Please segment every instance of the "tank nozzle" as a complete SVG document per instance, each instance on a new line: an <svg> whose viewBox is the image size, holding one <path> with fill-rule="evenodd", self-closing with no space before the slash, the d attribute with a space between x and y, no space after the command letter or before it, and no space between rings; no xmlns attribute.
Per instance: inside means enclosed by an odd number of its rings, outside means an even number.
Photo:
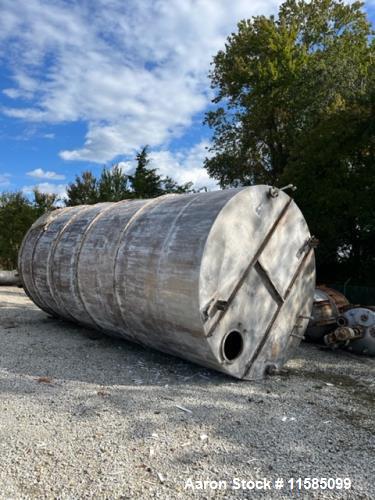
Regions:
<svg viewBox="0 0 375 500"><path fill-rule="evenodd" d="M270 187L270 188L268 193L271 198L273 198L277 197L280 191L285 191L288 189L289 189L294 192L297 188L296 186L292 184L289 184L281 188L278 188L274 186Z"/></svg>

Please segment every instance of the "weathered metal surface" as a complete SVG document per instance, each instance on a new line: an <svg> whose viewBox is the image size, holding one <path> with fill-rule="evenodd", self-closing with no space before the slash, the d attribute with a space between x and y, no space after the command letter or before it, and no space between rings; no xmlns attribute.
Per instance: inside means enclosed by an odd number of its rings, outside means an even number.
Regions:
<svg viewBox="0 0 375 500"><path fill-rule="evenodd" d="M338 291L334 289L328 287L324 285L319 285L316 290L319 290L327 295L335 305L338 311L344 310L347 306L351 305L350 304L348 300L345 296L345 295Z"/></svg>
<svg viewBox="0 0 375 500"><path fill-rule="evenodd" d="M48 313L150 346L240 378L261 378L265 372L281 366L302 338L311 311L315 281L314 253L310 244L310 235L302 214L291 198L281 191L272 198L269 186L254 186L248 188L187 195L168 195L152 200L138 200L61 209L39 219L26 236L19 255L19 268L26 291L36 304Z"/></svg>
<svg viewBox="0 0 375 500"><path fill-rule="evenodd" d="M314 300L312 312L312 316L306 331L306 337L310 340L317 342L324 343L333 348L342 347L357 353L362 354L375 355L375 308L370 306L361 306L351 305L344 295L337 291L323 285L316 288L314 295Z"/></svg>
<svg viewBox="0 0 375 500"><path fill-rule="evenodd" d="M361 338L363 336L363 332L361 327L357 327L351 328L347 326L341 326L329 334L325 335L324 339L326 344L332 346L339 346L341 343L346 345L351 341Z"/></svg>
<svg viewBox="0 0 375 500"><path fill-rule="evenodd" d="M313 341L323 341L324 336L335 329L337 325L337 319L342 311L349 306L349 302L344 295L339 292L324 285L319 285L316 289L314 295L314 299L311 319L306 330L306 337Z"/></svg>
<svg viewBox="0 0 375 500"><path fill-rule="evenodd" d="M7 271L0 270L0 286L20 286L21 284L21 280L17 270Z"/></svg>
<svg viewBox="0 0 375 500"><path fill-rule="evenodd" d="M337 319L338 328L331 333L325 336L324 339L326 344L335 347L344 347L351 351L360 354L375 356L375 308L363 306L349 306Z"/></svg>

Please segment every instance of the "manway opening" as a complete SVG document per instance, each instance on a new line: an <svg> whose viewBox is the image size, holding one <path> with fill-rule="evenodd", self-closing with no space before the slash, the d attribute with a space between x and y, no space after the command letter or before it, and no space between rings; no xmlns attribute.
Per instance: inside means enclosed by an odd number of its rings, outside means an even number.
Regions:
<svg viewBox="0 0 375 500"><path fill-rule="evenodd" d="M238 330L233 330L228 333L224 339L222 347L223 355L224 359L229 362L232 362L240 356L242 352L243 348L243 339L241 334Z"/></svg>

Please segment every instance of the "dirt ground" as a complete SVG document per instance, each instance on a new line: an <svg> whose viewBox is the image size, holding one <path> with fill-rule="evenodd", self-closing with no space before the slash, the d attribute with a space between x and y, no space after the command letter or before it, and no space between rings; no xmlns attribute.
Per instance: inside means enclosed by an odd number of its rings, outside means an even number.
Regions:
<svg viewBox="0 0 375 500"><path fill-rule="evenodd" d="M375 468L374 414L375 360L342 352L333 352L311 345L302 345L287 366L287 372L256 383L242 382L175 358L60 321L49 318L28 299L21 288L0 287L0 499L169 498L375 498L374 474ZM311 489L304 478L335 478L328 485L334 488ZM342 478L350 478L350 489L338 489Z"/></svg>

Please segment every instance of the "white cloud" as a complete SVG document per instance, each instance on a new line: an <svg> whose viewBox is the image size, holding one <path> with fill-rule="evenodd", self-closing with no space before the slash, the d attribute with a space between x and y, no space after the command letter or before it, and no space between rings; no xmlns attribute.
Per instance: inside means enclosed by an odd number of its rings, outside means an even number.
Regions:
<svg viewBox="0 0 375 500"><path fill-rule="evenodd" d="M181 135L191 123L192 117L206 108L210 98L209 84L207 74L212 57L224 44L225 39L240 19L258 13L267 14L276 10L278 0L176 0L103 0L75 2L59 0L2 0L0 23L0 57L7 58L14 77L14 86L2 91L10 98L24 99L24 107L2 107L2 113L28 121L56 123L84 120L88 127L84 144L76 149L61 151L61 157L66 160L87 160L101 163L110 160L117 155L133 154L136 149L143 145L166 148L170 140ZM181 169L180 178L184 177L189 164L197 179L204 180L192 159L182 159L163 150L156 155L163 166L172 157L176 169Z"/></svg>
<svg viewBox="0 0 375 500"><path fill-rule="evenodd" d="M10 174L0 174L0 185L1 187L5 187L9 185L10 185Z"/></svg>
<svg viewBox="0 0 375 500"><path fill-rule="evenodd" d="M13 88L7 88L2 90L3 94L12 99L15 99L21 96L21 92L17 89Z"/></svg>
<svg viewBox="0 0 375 500"><path fill-rule="evenodd" d="M206 141L202 141L191 148L187 150L181 150L175 153L165 150L154 152L150 155L154 167L159 169L159 173L165 176L170 176L180 184L189 182L193 182L195 188L197 189L205 187L209 190L214 190L219 189L218 182L208 176L207 172L203 167L204 158L208 155L207 148L210 144Z"/></svg>
<svg viewBox="0 0 375 500"><path fill-rule="evenodd" d="M67 197L66 196L66 185L64 184L54 184L46 182L44 182L36 185L30 186L32 185L22 187L22 192L26 194L30 194L34 192L32 191L35 189L43 193L52 194L56 194L61 198Z"/></svg>
<svg viewBox="0 0 375 500"><path fill-rule="evenodd" d="M36 178L45 179L63 180L65 179L65 175L59 174L55 172L51 171L45 171L40 168L38 168L26 173L28 176Z"/></svg>

